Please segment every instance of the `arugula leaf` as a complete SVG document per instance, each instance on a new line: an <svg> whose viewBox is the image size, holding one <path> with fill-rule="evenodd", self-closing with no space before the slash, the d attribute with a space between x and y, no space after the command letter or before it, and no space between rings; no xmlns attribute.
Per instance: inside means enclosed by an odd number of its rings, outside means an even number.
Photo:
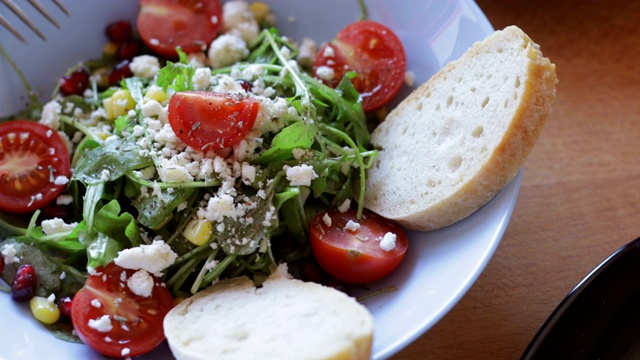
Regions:
<svg viewBox="0 0 640 360"><path fill-rule="evenodd" d="M104 142L101 146L93 148L83 153L76 163L75 171L73 175L73 179L81 181L86 184L93 184L103 182L107 180L112 181L118 179L127 172L144 168L153 165L153 160L143 152L141 147L136 143L120 138Z"/></svg>
<svg viewBox="0 0 640 360"><path fill-rule="evenodd" d="M169 87L173 88L176 92L183 91L192 90L193 88L192 78L195 73L195 69L188 64L188 59L185 53L178 48L178 51L180 62L176 63L168 61L165 67L162 68L158 73L156 80L156 84L162 88L165 93Z"/></svg>
<svg viewBox="0 0 640 360"><path fill-rule="evenodd" d="M174 210L183 202L192 196L198 189L193 187L177 187L169 191L165 189L161 190L159 196L148 194L143 197L139 185L132 181L127 181L125 188L125 195L130 199L132 204L138 211L138 215L137 219L141 225L148 227L155 230L162 228L173 216Z"/></svg>
<svg viewBox="0 0 640 360"><path fill-rule="evenodd" d="M297 148L308 149L313 145L315 137L317 133L317 128L311 123L300 121L298 121L284 128L272 139L271 147L259 156L255 161L258 164L265 164L280 160L287 160L292 158L292 150Z"/></svg>

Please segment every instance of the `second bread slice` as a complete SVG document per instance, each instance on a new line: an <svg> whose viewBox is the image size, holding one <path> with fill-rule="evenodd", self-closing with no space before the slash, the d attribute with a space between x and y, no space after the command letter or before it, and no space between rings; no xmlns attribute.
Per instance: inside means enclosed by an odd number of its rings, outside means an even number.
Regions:
<svg viewBox="0 0 640 360"><path fill-rule="evenodd" d="M417 230L433 230L449 225L468 216L490 200L517 174L538 138L555 97L556 76L555 67L541 52L538 46L519 28L510 26L477 43L458 60L450 63L403 101L372 134L372 143L380 152L375 164L369 171L366 187L365 207L383 216L397 221L407 228Z"/></svg>

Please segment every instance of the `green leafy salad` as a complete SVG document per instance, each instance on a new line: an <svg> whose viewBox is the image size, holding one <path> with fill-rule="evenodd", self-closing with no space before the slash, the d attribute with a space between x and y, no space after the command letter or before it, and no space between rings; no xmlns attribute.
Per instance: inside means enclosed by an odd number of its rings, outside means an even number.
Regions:
<svg viewBox="0 0 640 360"><path fill-rule="evenodd" d="M141 55L130 64L135 74L103 90L93 81L88 92L81 95L62 96L58 94L41 108L31 109L28 115L62 134L70 151L71 175L57 202L72 210L63 217L48 216L45 209L24 214L0 213L0 225L5 235L0 247L11 245L25 262L34 262L45 269L38 293L43 296L73 294L83 285L89 273L115 260L124 249L167 245L173 255L161 273L162 279L174 297L188 296L220 279L242 275L253 277L267 276L280 262L292 262L309 257L308 226L314 214L330 208L349 207L351 201L362 209L366 172L377 153L368 146L369 135L359 95L350 81L352 74L346 75L335 89L325 85L297 62L298 47L271 27L262 31L256 41L249 45L249 55L231 66L211 69L179 51L179 60L161 65L157 58ZM178 138L167 118L170 98L177 92L209 91L218 94L234 94L229 101L251 99L257 110L255 122L246 135L232 146L220 149L194 148ZM8 282L16 274L8 266L3 275ZM201 124L194 122L186 132L195 131Z"/></svg>

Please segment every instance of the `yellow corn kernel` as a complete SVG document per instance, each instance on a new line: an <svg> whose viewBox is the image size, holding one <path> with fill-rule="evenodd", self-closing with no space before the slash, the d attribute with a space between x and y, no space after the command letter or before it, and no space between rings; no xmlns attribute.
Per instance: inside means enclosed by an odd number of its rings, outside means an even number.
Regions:
<svg viewBox="0 0 640 360"><path fill-rule="evenodd" d="M266 4L262 2L258 1L256 2L255 2L250 5L250 9L252 12L255 18L258 23L261 23L270 12L270 7Z"/></svg>
<svg viewBox="0 0 640 360"><path fill-rule="evenodd" d="M106 118L109 120L113 120L121 116L126 114L130 110L132 110L135 106L135 102L130 93L129 90L121 89L114 92L112 96L103 100L103 107L106 113Z"/></svg>
<svg viewBox="0 0 640 360"><path fill-rule="evenodd" d="M204 219L194 219L189 222L185 228L183 232L183 236L189 241L195 245L200 246L206 244L209 240L213 232L213 225L211 222Z"/></svg>
<svg viewBox="0 0 640 360"><path fill-rule="evenodd" d="M34 296L29 302L31 311L34 317L41 322L45 324L52 324L56 322L60 317L60 311L57 305L53 302L46 298L38 296Z"/></svg>
<svg viewBox="0 0 640 360"><path fill-rule="evenodd" d="M110 42L108 42L103 48L103 55L107 57L116 57L119 47L117 44Z"/></svg>
<svg viewBox="0 0 640 360"><path fill-rule="evenodd" d="M168 95L164 92L162 88L157 86L150 86L144 96L145 101L146 100L154 100L160 102L158 103L162 103L164 102L168 99Z"/></svg>

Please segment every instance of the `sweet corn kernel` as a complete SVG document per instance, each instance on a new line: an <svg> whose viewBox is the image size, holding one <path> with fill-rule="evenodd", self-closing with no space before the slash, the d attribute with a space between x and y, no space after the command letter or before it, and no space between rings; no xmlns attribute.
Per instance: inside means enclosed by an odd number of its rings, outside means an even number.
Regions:
<svg viewBox="0 0 640 360"><path fill-rule="evenodd" d="M106 118L109 120L113 120L121 116L126 114L130 110L132 110L135 106L135 102L130 93L129 90L124 89L120 89L115 92L112 96L103 100L103 107L106 113Z"/></svg>
<svg viewBox="0 0 640 360"><path fill-rule="evenodd" d="M46 298L38 296L34 296L29 302L31 311L34 317L41 322L45 324L52 324L56 322L60 317L60 312L58 306L53 302Z"/></svg>
<svg viewBox="0 0 640 360"><path fill-rule="evenodd" d="M206 244L209 240L213 232L213 224L205 219L196 219L190 221L185 228L183 232L183 236L189 241L195 245L200 246Z"/></svg>
<svg viewBox="0 0 640 360"><path fill-rule="evenodd" d="M259 2L255 2L250 5L250 9L252 12L255 18L258 23L261 23L270 12L270 7L266 4L262 2L258 1Z"/></svg>
<svg viewBox="0 0 640 360"><path fill-rule="evenodd" d="M164 102L168 99L168 95L162 90L162 88L155 86L150 86L144 96L145 101L146 100L154 100L160 102L158 103L162 103Z"/></svg>
<svg viewBox="0 0 640 360"><path fill-rule="evenodd" d="M110 42L108 42L103 48L103 55L107 57L115 57L118 51L119 46L117 44Z"/></svg>

